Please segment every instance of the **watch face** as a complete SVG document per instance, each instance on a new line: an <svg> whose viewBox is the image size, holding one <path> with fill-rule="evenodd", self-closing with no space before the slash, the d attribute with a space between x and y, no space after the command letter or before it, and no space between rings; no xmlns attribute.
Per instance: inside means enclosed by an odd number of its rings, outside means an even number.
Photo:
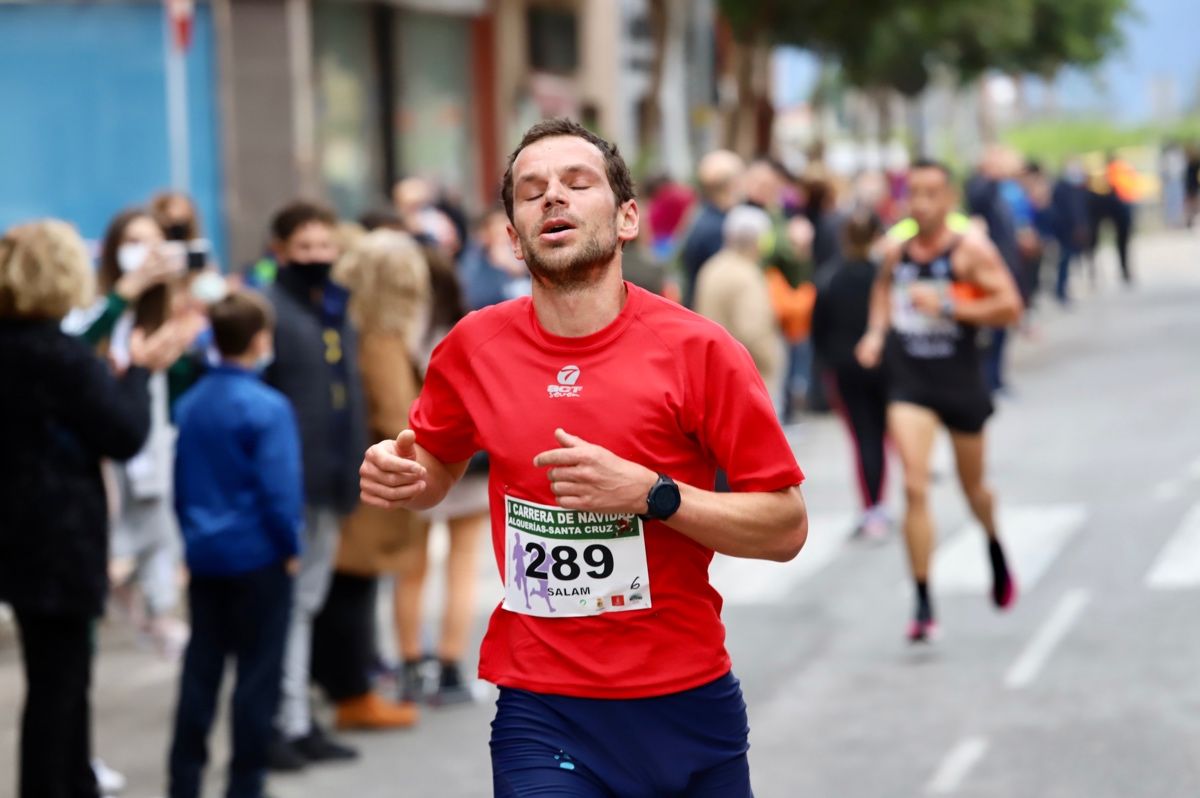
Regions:
<svg viewBox="0 0 1200 798"><path fill-rule="evenodd" d="M663 482L657 484L651 494L650 505L651 514L657 518L665 518L670 516L678 509L680 502L680 495L678 487L673 482Z"/></svg>

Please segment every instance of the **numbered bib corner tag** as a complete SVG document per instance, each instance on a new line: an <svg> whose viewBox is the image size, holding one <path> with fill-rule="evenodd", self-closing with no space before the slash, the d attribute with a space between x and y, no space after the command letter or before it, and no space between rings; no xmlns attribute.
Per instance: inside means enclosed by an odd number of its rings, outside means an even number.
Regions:
<svg viewBox="0 0 1200 798"><path fill-rule="evenodd" d="M568 510L505 496L505 609L522 614L543 617L575 617L649 608L651 603L642 520L634 516Z"/></svg>

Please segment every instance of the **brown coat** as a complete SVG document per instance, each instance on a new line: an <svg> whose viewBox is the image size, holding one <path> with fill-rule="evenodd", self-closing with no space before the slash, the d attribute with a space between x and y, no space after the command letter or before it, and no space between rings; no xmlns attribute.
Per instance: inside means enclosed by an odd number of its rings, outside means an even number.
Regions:
<svg viewBox="0 0 1200 798"><path fill-rule="evenodd" d="M708 260L699 271L695 295L695 311L721 325L748 350L769 391L774 392L780 384L785 354L781 333L773 310L767 279L758 263L742 254L725 248Z"/></svg>
<svg viewBox="0 0 1200 798"><path fill-rule="evenodd" d="M373 441L395 438L408 424L408 412L421 387L403 334L387 332L362 332L359 342L359 361L368 408L368 421ZM424 540L428 524L414 513L400 510L389 511L361 504L343 523L336 567L338 571L363 576L370 576L397 571L406 550Z"/></svg>

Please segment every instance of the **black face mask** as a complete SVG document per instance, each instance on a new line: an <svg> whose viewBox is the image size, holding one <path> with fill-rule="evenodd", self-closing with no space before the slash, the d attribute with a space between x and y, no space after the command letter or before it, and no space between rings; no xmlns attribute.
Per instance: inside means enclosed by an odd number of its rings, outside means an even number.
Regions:
<svg viewBox="0 0 1200 798"><path fill-rule="evenodd" d="M310 287L323 287L329 278L333 264L328 261L312 261L308 262L290 262L285 269L292 274L297 281L305 284Z"/></svg>
<svg viewBox="0 0 1200 798"><path fill-rule="evenodd" d="M188 239L189 225L185 222L176 222L166 226L164 232L166 239L170 241L184 241Z"/></svg>

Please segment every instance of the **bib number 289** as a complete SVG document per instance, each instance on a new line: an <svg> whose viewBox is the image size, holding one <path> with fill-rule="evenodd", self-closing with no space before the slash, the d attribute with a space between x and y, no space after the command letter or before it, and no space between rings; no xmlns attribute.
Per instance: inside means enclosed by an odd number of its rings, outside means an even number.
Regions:
<svg viewBox="0 0 1200 798"><path fill-rule="evenodd" d="M581 566L577 561L580 552L575 548L568 546L554 546L549 549L537 542L530 542L525 545L525 549L531 556L531 560L525 571L526 576L533 579L548 579L551 575L543 568L547 563L547 554L553 560L550 569L555 579L562 581L572 581L578 579L583 571ZM607 546L600 544L592 544L583 549L582 556L586 564L592 568L585 572L590 577L597 579L607 578L613 573L614 561L612 552Z"/></svg>
<svg viewBox="0 0 1200 798"><path fill-rule="evenodd" d="M505 542L504 547L505 611L548 618L566 618L649 609L652 605L643 525L638 516L575 511L506 496Z"/></svg>

